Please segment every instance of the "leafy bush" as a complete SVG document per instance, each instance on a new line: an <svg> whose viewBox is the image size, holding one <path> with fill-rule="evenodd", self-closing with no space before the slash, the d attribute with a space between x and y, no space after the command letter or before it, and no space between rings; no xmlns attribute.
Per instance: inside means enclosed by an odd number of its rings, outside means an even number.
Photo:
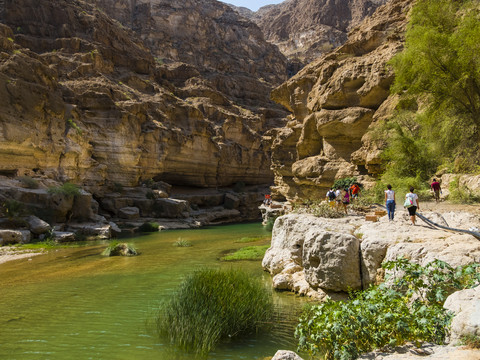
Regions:
<svg viewBox="0 0 480 360"><path fill-rule="evenodd" d="M333 187L335 189L342 189L348 188L352 185L357 181L356 177L349 177L345 178L339 179L334 182Z"/></svg>
<svg viewBox="0 0 480 360"><path fill-rule="evenodd" d="M361 353L388 346L397 346L409 341L418 343L424 341L440 344L444 342L452 316L442 306L447 296L455 290L478 285L480 278L478 271L480 264L475 264L454 268L437 259L424 267L411 263L404 258L384 264L385 269L393 271L393 277L385 283L371 287L364 291L351 294L351 301L346 302L329 300L324 303L306 309L296 330L296 335L299 339L299 348L312 354L324 356L326 360L339 359L356 359Z"/></svg>
<svg viewBox="0 0 480 360"><path fill-rule="evenodd" d="M265 245L261 246L251 246L242 248L232 253L226 255L221 258L221 260L226 261L249 260L262 260L265 255L266 250L271 246L269 245Z"/></svg>
<svg viewBox="0 0 480 360"><path fill-rule="evenodd" d="M274 218L269 218L264 226L267 231L272 232L273 228L276 218L277 217L272 217Z"/></svg>
<svg viewBox="0 0 480 360"><path fill-rule="evenodd" d="M181 349L205 355L215 347L220 341L252 332L264 327L273 315L273 304L271 294L264 288L259 280L254 280L249 274L236 270L225 270L203 269L195 272L186 278L169 300L161 304L157 325L159 334L168 339L170 343Z"/></svg>
<svg viewBox="0 0 480 360"><path fill-rule="evenodd" d="M48 189L48 193L51 194L62 194L66 196L76 196L80 195L80 188L76 185L72 183L67 182L60 186L56 187L51 187Z"/></svg>
<svg viewBox="0 0 480 360"><path fill-rule="evenodd" d="M160 225L156 222L146 222L142 224L138 229L139 232L157 232L159 231L159 227Z"/></svg>
<svg viewBox="0 0 480 360"><path fill-rule="evenodd" d="M12 199L7 199L2 205L4 211L8 218L14 218L22 215L25 209L24 204L16 200Z"/></svg>
<svg viewBox="0 0 480 360"><path fill-rule="evenodd" d="M449 184L449 192L448 200L457 203L470 203L477 202L480 200L478 196L474 194L466 187L460 185L459 177L455 177Z"/></svg>
<svg viewBox="0 0 480 360"><path fill-rule="evenodd" d="M124 189L123 185L121 183L115 182L110 186L112 187L110 187L113 192L122 193Z"/></svg>
<svg viewBox="0 0 480 360"><path fill-rule="evenodd" d="M23 183L24 187L25 186L28 188L33 189L37 189L39 186L39 184L37 180L32 178L32 177L27 176L23 176L18 179Z"/></svg>

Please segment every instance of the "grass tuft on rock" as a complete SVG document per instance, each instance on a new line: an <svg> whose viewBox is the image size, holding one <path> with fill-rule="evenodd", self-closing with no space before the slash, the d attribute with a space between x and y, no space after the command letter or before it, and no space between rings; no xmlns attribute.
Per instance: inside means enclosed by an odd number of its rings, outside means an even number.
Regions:
<svg viewBox="0 0 480 360"><path fill-rule="evenodd" d="M259 280L255 280L247 273L237 270L200 269L196 271L186 278L169 300L161 304L157 324L157 328L160 336L167 338L171 344L180 349L203 355L208 354L219 342L244 334L252 333L266 326L273 316L273 305L271 293L265 289Z"/></svg>
<svg viewBox="0 0 480 360"><path fill-rule="evenodd" d="M189 241L180 237L173 243L173 246L178 247L191 247L192 245L193 244Z"/></svg>
<svg viewBox="0 0 480 360"><path fill-rule="evenodd" d="M133 245L134 244L126 243L112 242L102 253L103 256L133 256L138 255L137 250Z"/></svg>

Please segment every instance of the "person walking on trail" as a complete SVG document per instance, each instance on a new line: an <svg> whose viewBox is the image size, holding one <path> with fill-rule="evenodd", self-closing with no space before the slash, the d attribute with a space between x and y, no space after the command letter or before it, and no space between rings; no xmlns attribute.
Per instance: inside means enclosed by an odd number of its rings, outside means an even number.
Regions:
<svg viewBox="0 0 480 360"><path fill-rule="evenodd" d="M330 188L326 195L327 200L331 208L333 208L335 205L335 197L336 199L335 190L334 192L333 188Z"/></svg>
<svg viewBox="0 0 480 360"><path fill-rule="evenodd" d="M358 198L360 192L360 188L358 184L357 183L353 183L355 184L352 184L349 190L350 190L351 200Z"/></svg>
<svg viewBox="0 0 480 360"><path fill-rule="evenodd" d="M350 197L349 192L347 188L345 188L344 191L344 195L342 201L344 208L345 214L347 214L347 206L349 205L350 201Z"/></svg>
<svg viewBox="0 0 480 360"><path fill-rule="evenodd" d="M407 209L409 213L412 225L416 226L415 221L416 223L416 211L420 209L419 206L419 202L418 195L414 193L414 187L410 187L410 192L406 194L404 206L408 208Z"/></svg>
<svg viewBox="0 0 480 360"><path fill-rule="evenodd" d="M396 207L395 193L392 189L392 188L391 184L387 185L387 190L385 190L385 202L387 210L389 222L394 220L395 205Z"/></svg>
<svg viewBox="0 0 480 360"><path fill-rule="evenodd" d="M337 188L335 192L336 200L336 207L337 211L338 211L342 202L341 189L339 188Z"/></svg>
<svg viewBox="0 0 480 360"><path fill-rule="evenodd" d="M439 182L434 178L432 183L431 184L431 191L433 191L436 202L440 201L440 197L441 187Z"/></svg>

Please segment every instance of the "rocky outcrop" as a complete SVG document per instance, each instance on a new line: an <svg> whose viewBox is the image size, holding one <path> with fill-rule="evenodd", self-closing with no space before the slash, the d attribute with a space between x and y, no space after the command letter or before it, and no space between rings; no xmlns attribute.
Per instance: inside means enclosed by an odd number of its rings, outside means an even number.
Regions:
<svg viewBox="0 0 480 360"><path fill-rule="evenodd" d="M286 60L273 46L264 41L260 29L227 6L215 1L112 1L20 0L1 2L0 47L0 175L11 176L19 175L44 176L83 185L96 195L98 186L135 186L148 179L163 180L171 183L204 187L229 185L241 182L252 184L270 183L272 179L268 149L262 142L264 130L281 123L285 113L282 108L269 100L270 88L286 78Z"/></svg>
<svg viewBox="0 0 480 360"><path fill-rule="evenodd" d="M379 145L366 135L367 130L380 119L387 117L395 106L395 97L389 95L389 88L393 80L393 73L386 65L389 60L402 49L408 11L414 1L392 0L383 6L379 7L374 14L351 32L346 43L337 49L305 67L302 71L273 91L272 98L287 108L293 113L287 126L272 132L272 166L275 176L274 198L291 200L304 199L322 199L334 180L348 176L362 176L378 173L380 164Z"/></svg>
<svg viewBox="0 0 480 360"><path fill-rule="evenodd" d="M480 336L480 287L475 287L475 288L458 291L449 296L445 301L444 308L453 312L455 316L452 321L451 325L450 342L454 344L460 344L464 339L464 337L474 337L478 339Z"/></svg>
<svg viewBox="0 0 480 360"><path fill-rule="evenodd" d="M381 267L382 262L404 257L424 266L435 259L442 260L455 267L472 263L480 259L480 241L470 235L433 229L426 226L409 226L407 211L397 211L397 219L390 223L385 215L376 223L366 222L361 216L338 219L317 218L311 215L291 214L279 217L275 222L272 234L272 242L263 259L262 266L272 274L274 287L281 290L292 290L308 296L321 297L325 296L325 292L335 292L365 288L382 280L383 274ZM441 216L452 228L465 228L472 226L480 226L478 217L469 213L451 212L441 215L431 212L422 213L435 222Z"/></svg>
<svg viewBox="0 0 480 360"><path fill-rule="evenodd" d="M278 350L275 354L273 358L270 360L303 360L302 358L292 351L284 350Z"/></svg>
<svg viewBox="0 0 480 360"><path fill-rule="evenodd" d="M336 0L332 1L322 0L288 0L276 5L270 5L260 8L256 13L252 14L242 11L242 15L252 18L260 27L264 33L267 40L278 46L281 51L290 59L299 61L306 64L337 47L343 44L347 39L347 33L367 16L371 15L378 6L384 4L387 0Z"/></svg>

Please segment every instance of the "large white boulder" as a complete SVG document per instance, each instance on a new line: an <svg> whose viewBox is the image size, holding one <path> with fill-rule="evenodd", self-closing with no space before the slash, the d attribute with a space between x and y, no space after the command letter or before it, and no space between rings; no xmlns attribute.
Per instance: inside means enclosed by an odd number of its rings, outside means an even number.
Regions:
<svg viewBox="0 0 480 360"><path fill-rule="evenodd" d="M480 287L475 287L475 288L458 291L449 296L445 301L444 308L455 313L455 315L452 321L451 326L450 342L453 344L459 343L464 336L473 336L480 337Z"/></svg>

